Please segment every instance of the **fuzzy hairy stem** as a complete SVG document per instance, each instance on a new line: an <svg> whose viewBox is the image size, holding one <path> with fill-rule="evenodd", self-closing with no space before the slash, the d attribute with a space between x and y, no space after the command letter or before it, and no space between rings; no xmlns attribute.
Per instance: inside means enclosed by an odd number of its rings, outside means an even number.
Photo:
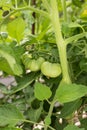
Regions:
<svg viewBox="0 0 87 130"><path fill-rule="evenodd" d="M64 40L62 36L61 27L59 18L59 14L57 5L57 1L56 0L52 1L54 0L51 0L51 13L50 17L52 24L55 34L56 42L58 48L60 60L62 70L63 80L63 81L67 83L71 83L70 76L69 75L68 64L67 57L67 53L66 48L67 50L67 45L66 45Z"/></svg>

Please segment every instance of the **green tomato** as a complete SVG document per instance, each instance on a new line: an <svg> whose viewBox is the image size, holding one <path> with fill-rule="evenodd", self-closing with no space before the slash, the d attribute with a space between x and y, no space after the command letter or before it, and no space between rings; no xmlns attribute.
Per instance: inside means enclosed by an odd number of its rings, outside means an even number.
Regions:
<svg viewBox="0 0 87 130"><path fill-rule="evenodd" d="M41 68L41 66L44 61L45 60L41 57L40 57L36 60L34 59L29 62L28 66L31 71L39 71Z"/></svg>
<svg viewBox="0 0 87 130"><path fill-rule="evenodd" d="M31 55L30 54L26 54L22 56L22 61L25 66L26 69L30 68L29 67L30 62L32 59Z"/></svg>
<svg viewBox="0 0 87 130"><path fill-rule="evenodd" d="M30 58L28 58L24 60L25 64L24 64L26 69L29 69L30 67L30 66L32 59Z"/></svg>
<svg viewBox="0 0 87 130"><path fill-rule="evenodd" d="M44 75L49 77L54 78L60 75L61 73L61 69L60 64L56 63L51 63L47 61L48 62L44 62L41 67L41 71L43 74Z"/></svg>
<svg viewBox="0 0 87 130"><path fill-rule="evenodd" d="M39 63L40 69L42 64L44 62L45 62L44 58L40 57L37 59L37 62Z"/></svg>
<svg viewBox="0 0 87 130"><path fill-rule="evenodd" d="M28 65L30 70L33 71L37 71L41 68L39 68L39 64L38 64L37 60L33 59L33 61L32 59Z"/></svg>

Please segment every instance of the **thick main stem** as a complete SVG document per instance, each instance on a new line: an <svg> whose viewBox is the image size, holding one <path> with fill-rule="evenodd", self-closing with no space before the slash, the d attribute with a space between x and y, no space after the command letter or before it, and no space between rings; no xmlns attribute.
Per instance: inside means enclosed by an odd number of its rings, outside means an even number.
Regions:
<svg viewBox="0 0 87 130"><path fill-rule="evenodd" d="M67 22L67 15L66 4L66 0L61 0L62 4L63 11L64 21L65 22Z"/></svg>
<svg viewBox="0 0 87 130"><path fill-rule="evenodd" d="M63 81L67 83L71 83L71 82L68 70L67 54L66 49L67 47L65 43L63 42L65 42L62 36L61 29L60 21L59 20L59 16L57 4L56 0L51 0L51 15L50 16L54 31L55 32L56 42L58 48L60 60L62 71L63 77Z"/></svg>

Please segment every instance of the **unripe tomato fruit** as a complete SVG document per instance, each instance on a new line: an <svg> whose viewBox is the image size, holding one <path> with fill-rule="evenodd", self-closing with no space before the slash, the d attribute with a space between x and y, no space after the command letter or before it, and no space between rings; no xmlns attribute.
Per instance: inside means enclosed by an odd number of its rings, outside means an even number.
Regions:
<svg viewBox="0 0 87 130"><path fill-rule="evenodd" d="M25 66L26 70L27 69L29 68L29 64L32 59L32 58L31 54L26 54L22 56L22 61Z"/></svg>
<svg viewBox="0 0 87 130"><path fill-rule="evenodd" d="M32 60L31 58L26 58L24 61L25 68L28 69Z"/></svg>
<svg viewBox="0 0 87 130"><path fill-rule="evenodd" d="M45 62L44 58L40 57L37 59L37 60L41 68L42 63Z"/></svg>
<svg viewBox="0 0 87 130"><path fill-rule="evenodd" d="M28 66L31 71L39 71L41 68L42 63L45 61L42 57L39 57L37 60L33 59L29 62Z"/></svg>
<svg viewBox="0 0 87 130"><path fill-rule="evenodd" d="M32 71L38 71L39 69L39 65L37 61L38 60L33 59L33 61L32 59L28 65L29 69Z"/></svg>
<svg viewBox="0 0 87 130"><path fill-rule="evenodd" d="M61 73L61 69L60 64L56 63L51 63L47 61L45 62L41 65L41 71L43 74L44 75L49 77L54 78L60 75Z"/></svg>

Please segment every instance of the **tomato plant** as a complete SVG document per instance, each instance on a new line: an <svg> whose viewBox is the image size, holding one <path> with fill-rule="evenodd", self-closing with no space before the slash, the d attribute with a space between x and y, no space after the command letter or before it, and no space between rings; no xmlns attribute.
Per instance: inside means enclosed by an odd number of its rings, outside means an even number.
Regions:
<svg viewBox="0 0 87 130"><path fill-rule="evenodd" d="M9 86L2 82L0 84L0 129L3 130L52 130L87 130L87 67L87 6L87 0L4 0L0 2L0 71L2 72L1 79L10 77L14 78L14 84L12 81Z"/></svg>

